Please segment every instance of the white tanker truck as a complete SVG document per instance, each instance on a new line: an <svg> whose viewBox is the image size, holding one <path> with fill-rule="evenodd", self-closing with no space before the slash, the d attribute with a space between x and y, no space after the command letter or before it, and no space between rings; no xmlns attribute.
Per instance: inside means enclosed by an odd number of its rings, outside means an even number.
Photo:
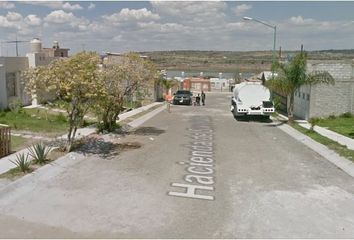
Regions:
<svg viewBox="0 0 354 240"><path fill-rule="evenodd" d="M233 95L231 101L231 111L236 119L237 118L242 116L257 115L264 116L265 118L269 118L271 114L275 111L274 106L270 98L270 93L269 89L264 86L261 82L243 82L239 84L236 84L233 91Z"/></svg>

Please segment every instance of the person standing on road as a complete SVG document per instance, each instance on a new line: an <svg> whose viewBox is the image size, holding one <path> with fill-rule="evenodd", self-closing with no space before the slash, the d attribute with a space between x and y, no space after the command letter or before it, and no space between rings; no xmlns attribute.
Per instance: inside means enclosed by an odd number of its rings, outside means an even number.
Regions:
<svg viewBox="0 0 354 240"><path fill-rule="evenodd" d="M202 105L205 105L205 100L206 96L203 90L202 89L201 95Z"/></svg>
<svg viewBox="0 0 354 240"><path fill-rule="evenodd" d="M196 97L196 105L199 106L200 106L200 94L198 93Z"/></svg>

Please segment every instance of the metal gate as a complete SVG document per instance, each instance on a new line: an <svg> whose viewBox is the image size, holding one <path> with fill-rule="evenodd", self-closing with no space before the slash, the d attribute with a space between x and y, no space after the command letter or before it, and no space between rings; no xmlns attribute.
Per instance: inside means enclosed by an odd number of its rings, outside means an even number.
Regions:
<svg viewBox="0 0 354 240"><path fill-rule="evenodd" d="M0 124L0 158L9 154L10 154L11 150L11 129L9 126Z"/></svg>
<svg viewBox="0 0 354 240"><path fill-rule="evenodd" d="M279 105L277 110L281 113L287 115L287 103L288 99L287 97L280 94L276 92L272 91L272 96L273 102L275 99L279 99Z"/></svg>

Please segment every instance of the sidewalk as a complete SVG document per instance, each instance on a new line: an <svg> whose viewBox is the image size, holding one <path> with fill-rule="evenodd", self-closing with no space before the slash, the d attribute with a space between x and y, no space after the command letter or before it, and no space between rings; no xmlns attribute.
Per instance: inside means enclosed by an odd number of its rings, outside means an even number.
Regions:
<svg viewBox="0 0 354 240"><path fill-rule="evenodd" d="M276 126L280 129L298 141L301 142L319 154L345 172L351 176L354 177L354 163L336 153L335 151L329 149L325 146L309 137L304 134L301 133L292 127L287 124L283 124Z"/></svg>
<svg viewBox="0 0 354 240"><path fill-rule="evenodd" d="M328 138L339 143L339 144L347 146L348 149L354 150L354 139L352 139L350 138L337 133L322 127L316 126L315 125L314 130L315 132L319 133L319 134ZM311 124L307 123L299 123L299 125L307 129L309 129L311 128Z"/></svg>
<svg viewBox="0 0 354 240"><path fill-rule="evenodd" d="M154 102L154 103L123 113L119 115L119 121L122 121L132 116L142 112L151 108L157 105L161 105L161 107L156 109L150 113L146 114L148 116L142 116L132 122L132 127L136 127L163 110L165 107L164 105L158 102ZM11 169L17 167L9 160L15 160L17 154L28 154L29 152L27 148L21 150L0 159L0 174L4 173L10 170ZM76 138L74 139L79 139L85 136L87 136L91 134L96 132L96 127L93 125L87 127L78 129L76 134ZM67 134L65 134L61 136L60 137L51 139L51 140L58 139L65 139L67 138Z"/></svg>
<svg viewBox="0 0 354 240"><path fill-rule="evenodd" d="M314 129L314 131L321 135L339 143L340 144L345 146L349 149L352 150L354 150L354 139L347 137L335 132L319 126L315 126ZM305 120L295 120L300 126L306 128L306 129L310 129L311 128L311 124L310 124ZM280 117L286 120L288 119L286 116L279 114Z"/></svg>

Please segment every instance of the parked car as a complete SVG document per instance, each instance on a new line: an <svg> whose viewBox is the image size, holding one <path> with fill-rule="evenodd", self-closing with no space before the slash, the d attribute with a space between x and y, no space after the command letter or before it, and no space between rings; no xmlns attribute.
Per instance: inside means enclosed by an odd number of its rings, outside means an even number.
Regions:
<svg viewBox="0 0 354 240"><path fill-rule="evenodd" d="M173 104L175 105L180 104L191 105L192 103L192 99L193 93L191 91L187 90L178 90L174 95L173 100Z"/></svg>

